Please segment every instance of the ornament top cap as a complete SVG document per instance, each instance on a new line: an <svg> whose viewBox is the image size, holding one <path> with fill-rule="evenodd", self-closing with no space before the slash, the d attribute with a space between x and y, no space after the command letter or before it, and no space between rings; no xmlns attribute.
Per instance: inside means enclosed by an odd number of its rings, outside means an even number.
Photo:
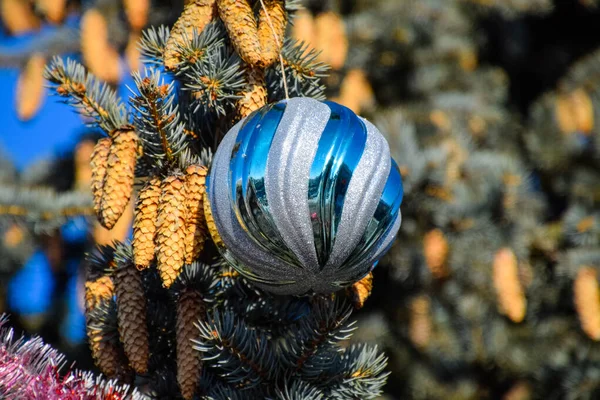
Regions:
<svg viewBox="0 0 600 400"><path fill-rule="evenodd" d="M215 154L207 187L209 201L217 229L225 246L221 250L224 258L242 274L259 286L276 293L297 294L312 292L329 293L349 285L366 275L390 246L399 228L401 220L400 205L404 194L398 166L391 158L387 141L372 124L356 115L349 109L333 102L323 102L308 98L292 98L265 106L237 124L226 135Z"/></svg>

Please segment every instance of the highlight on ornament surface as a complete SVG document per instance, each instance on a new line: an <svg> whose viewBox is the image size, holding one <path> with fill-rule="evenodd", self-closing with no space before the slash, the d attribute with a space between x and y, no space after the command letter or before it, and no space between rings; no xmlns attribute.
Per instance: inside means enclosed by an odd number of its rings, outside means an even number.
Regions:
<svg viewBox="0 0 600 400"><path fill-rule="evenodd" d="M240 273L261 288L280 294L331 293L353 283L366 275L391 244L400 226L401 218L400 206L403 194L401 176L395 161L391 159L387 142L374 126L345 107L332 102L321 102L307 98L292 98L266 106L238 123L227 133L215 154L208 181L207 196L218 233L224 244L220 249L226 260Z"/></svg>

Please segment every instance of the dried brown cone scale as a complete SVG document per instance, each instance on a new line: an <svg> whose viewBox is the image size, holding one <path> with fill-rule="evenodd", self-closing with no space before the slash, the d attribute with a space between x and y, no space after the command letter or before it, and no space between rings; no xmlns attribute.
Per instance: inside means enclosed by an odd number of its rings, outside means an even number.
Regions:
<svg viewBox="0 0 600 400"><path fill-rule="evenodd" d="M574 296L574 304L580 321L581 327L587 336L596 341L600 340L600 290L597 278L597 273L596 269L590 266L582 266L579 270L573 286Z"/></svg>
<svg viewBox="0 0 600 400"><path fill-rule="evenodd" d="M237 102L236 106L238 119L241 119L246 117L254 111L259 109L267 104L267 93L264 75L264 71L259 68L248 67L245 74L247 83L242 93L240 93L241 97Z"/></svg>
<svg viewBox="0 0 600 400"><path fill-rule="evenodd" d="M206 191L203 204L204 210L204 214L207 227L211 237L214 243L218 248L224 248L224 243L221 238L218 232L212 213L209 200L208 194Z"/></svg>
<svg viewBox="0 0 600 400"><path fill-rule="evenodd" d="M135 216L133 227L133 249L134 263L138 269L143 269L149 267L154 258L155 252L155 245L156 223L158 215L158 210L161 192L161 183L159 178L155 177L149 180L139 193L138 199L136 203Z"/></svg>
<svg viewBox="0 0 600 400"><path fill-rule="evenodd" d="M30 57L25 66L18 79L16 97L17 102L16 107L17 113L20 119L25 121L30 119L36 115L43 103L45 88L45 81L43 75L46 63L44 55L39 53L35 53Z"/></svg>
<svg viewBox="0 0 600 400"><path fill-rule="evenodd" d="M522 322L525 316L527 303L524 291L519 278L518 260L512 250L508 248L503 248L496 253L493 263L493 278L494 286L496 291L498 308L500 312L504 314L512 321L516 323Z"/></svg>
<svg viewBox="0 0 600 400"><path fill-rule="evenodd" d="M427 266L433 277L437 279L443 279L449 276L450 272L447 263L449 251L449 247L448 242L443 233L440 229L434 229L425 234L423 241L423 251L426 263Z"/></svg>
<svg viewBox="0 0 600 400"><path fill-rule="evenodd" d="M283 44L288 18L283 0L264 0L264 7L260 6L258 25L258 37L261 51L263 66L268 67L278 60Z"/></svg>
<svg viewBox="0 0 600 400"><path fill-rule="evenodd" d="M200 352L193 349L192 340L196 338L197 332L194 323L205 313L205 308L200 293L191 289L185 289L178 299L177 308L176 337L177 342L176 346L177 354L177 379L183 398L187 400L191 400L198 385L201 372L201 365Z"/></svg>
<svg viewBox="0 0 600 400"><path fill-rule="evenodd" d="M161 195L157 223L156 241L157 251L157 265L163 284L167 288L171 286L180 273L185 260L186 214L185 205L186 193L184 181L184 177L174 176L170 176L163 180L161 187Z"/></svg>
<svg viewBox="0 0 600 400"><path fill-rule="evenodd" d="M108 229L111 229L122 215L129 202L132 193L134 181L134 176L138 146L138 136L133 130L120 130L115 133L112 145L107 160L107 165L106 176L104 181L102 199L100 207L100 221L102 225Z"/></svg>
<svg viewBox="0 0 600 400"><path fill-rule="evenodd" d="M143 373L147 372L149 355L149 341L146 320L146 302L142 279L140 273L132 263L125 263L118 266L114 273L115 291L116 295L119 337L126 355L132 368L138 373Z"/></svg>
<svg viewBox="0 0 600 400"><path fill-rule="evenodd" d="M370 272L360 280L354 283L350 288L353 303L356 309L362 308L370 295L373 287L373 274L374 273Z"/></svg>
<svg viewBox="0 0 600 400"><path fill-rule="evenodd" d="M186 247L185 254L185 263L190 264L199 257L204 247L205 240L208 233L204 217L204 210L203 203L206 190L206 176L208 171L205 166L197 165L190 165L186 170L186 180L185 184L186 190L186 198L185 202L187 211L186 222L186 234L185 243Z"/></svg>
<svg viewBox="0 0 600 400"><path fill-rule="evenodd" d="M216 0L193 0L186 2L183 12L172 28L170 35L166 43L164 53L164 65L167 70L173 70L180 60L177 50L178 45L182 45L186 36L188 41L192 39L194 30L199 34L202 32L206 25L212 21L216 16L217 12L216 5Z"/></svg>
<svg viewBox="0 0 600 400"><path fill-rule="evenodd" d="M112 139L108 138L101 138L97 143L91 156L91 166L92 170L91 181L91 187L93 198L94 209L99 219L100 219L101 209L101 205L103 194L104 181L106 176L108 155L112 144Z"/></svg>
<svg viewBox="0 0 600 400"><path fill-rule="evenodd" d="M258 29L255 17L252 8L247 0L217 0L217 3L219 16L224 23L231 41L239 56L247 63L253 66L264 67L264 63L258 36Z"/></svg>

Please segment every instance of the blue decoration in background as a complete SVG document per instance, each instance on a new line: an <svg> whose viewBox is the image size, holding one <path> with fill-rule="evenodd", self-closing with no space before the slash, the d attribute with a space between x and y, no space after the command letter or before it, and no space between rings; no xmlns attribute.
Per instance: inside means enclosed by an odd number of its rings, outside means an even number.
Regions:
<svg viewBox="0 0 600 400"><path fill-rule="evenodd" d="M25 264L12 278L7 287L7 299L9 308L14 312L18 313L25 316L40 314L48 312L52 304L52 299L55 286L55 279L52 273L50 264L46 256L42 250L37 250Z"/></svg>
<svg viewBox="0 0 600 400"><path fill-rule="evenodd" d="M273 292L283 294L328 293L349 285L366 275L390 246L399 228L401 220L400 206L403 194L401 177L396 163L391 159L387 142L374 126L345 107L332 102L321 102L308 98L294 98L266 106L241 121L226 135L215 154L207 186L209 201L217 229L225 245L220 250L225 259L238 271L257 285Z"/></svg>

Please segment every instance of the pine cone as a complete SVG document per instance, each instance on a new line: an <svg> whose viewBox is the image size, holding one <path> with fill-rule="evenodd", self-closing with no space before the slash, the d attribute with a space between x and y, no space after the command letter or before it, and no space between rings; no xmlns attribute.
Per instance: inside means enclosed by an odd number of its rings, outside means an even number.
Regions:
<svg viewBox="0 0 600 400"><path fill-rule="evenodd" d="M137 153L138 141L138 136L134 131L128 130L116 131L107 161L107 168L105 181L103 187L103 193L101 205L101 215L100 221L102 225L108 229L111 229L123 213L130 199L134 182L134 176Z"/></svg>
<svg viewBox="0 0 600 400"><path fill-rule="evenodd" d="M66 14L66 6L67 0L37 0L36 5L39 9L41 13L45 16L47 20L55 24L59 24L63 21Z"/></svg>
<svg viewBox="0 0 600 400"><path fill-rule="evenodd" d="M495 256L493 266L493 280L496 291L499 311L504 314L511 320L516 323L521 322L525 318L527 304L524 292L519 279L518 262L515 255L512 250L505 248L498 251Z"/></svg>
<svg viewBox="0 0 600 400"><path fill-rule="evenodd" d="M283 0L265 0L264 2L269 18L267 18L267 14L262 6L260 6L258 28L258 36L261 49L262 59L265 67L271 66L279 57L284 41L284 37L287 24L287 13Z"/></svg>
<svg viewBox="0 0 600 400"><path fill-rule="evenodd" d="M428 297L424 295L420 295L412 300L409 306L410 311L409 332L409 336L414 346L420 349L425 348L428 344L431 336L432 326L430 311L430 301Z"/></svg>
<svg viewBox="0 0 600 400"><path fill-rule="evenodd" d="M428 232L423 239L423 251L427 267L430 271L432 276L437 279L443 279L449 276L449 271L447 263L449 252L449 245L443 233L440 229L435 229Z"/></svg>
<svg viewBox="0 0 600 400"><path fill-rule="evenodd" d="M339 15L331 11L320 13L315 19L317 34L317 39L316 48L321 51L320 56L321 60L330 65L335 70L341 69L345 63L348 50L348 41L343 20Z"/></svg>
<svg viewBox="0 0 600 400"><path fill-rule="evenodd" d="M196 338L197 332L194 324L204 313L205 309L200 295L196 290L186 289L181 295L177 304L176 342L177 354L177 378L182 396L187 400L192 399L200 378L201 370L201 364L200 353L192 348L192 339Z"/></svg>
<svg viewBox="0 0 600 400"><path fill-rule="evenodd" d="M132 263L127 263L118 267L114 273L114 278L117 306L118 326L119 336L122 343L126 355L133 369L138 373L145 373L148 367L149 351L149 341L146 320L146 301L140 272L136 269Z"/></svg>
<svg viewBox="0 0 600 400"><path fill-rule="evenodd" d="M101 302L110 300L114 294L114 285L110 276L103 276L99 278L85 283L85 300L86 312L89 312L99 306Z"/></svg>
<svg viewBox="0 0 600 400"><path fill-rule="evenodd" d="M124 0L123 2L124 10L128 20L129 24L134 31L139 31L146 25L147 21L150 4L150 0Z"/></svg>
<svg viewBox="0 0 600 400"><path fill-rule="evenodd" d="M588 266L582 266L579 270L576 278L574 282L574 302L577 313L579 317L582 329L588 337L596 341L600 340L600 290L597 278L597 273L595 268Z"/></svg>
<svg viewBox="0 0 600 400"><path fill-rule="evenodd" d="M155 242L156 222L158 214L158 206L161 194L160 179L155 177L149 180L141 190L136 204L135 217L133 228L133 247L134 263L138 269L143 269L149 267L154 258L155 248Z"/></svg>
<svg viewBox="0 0 600 400"><path fill-rule="evenodd" d="M186 247L185 254L185 263L190 264L199 257L204 247L204 242L207 235L207 230L204 218L204 213L203 202L205 190L205 179L208 172L206 166L192 165L186 169L186 180L185 184L186 190L186 208L187 212L186 225L186 236L185 243Z"/></svg>
<svg viewBox="0 0 600 400"><path fill-rule="evenodd" d="M81 50L84 62L89 69L95 76L104 81L115 83L119 81L120 77L120 57L118 52L113 48L109 42L108 33L108 24L101 12L92 7L83 14L80 25L81 29Z"/></svg>
<svg viewBox="0 0 600 400"><path fill-rule="evenodd" d="M20 119L24 121L28 120L35 116L43 103L45 88L45 81L43 75L46 63L44 55L40 53L34 53L29 59L19 77L17 85L16 98L17 102L16 107L17 113Z"/></svg>
<svg viewBox="0 0 600 400"><path fill-rule="evenodd" d="M178 276L184 263L185 255L186 218L185 211L185 204L186 192L183 180L180 177L172 176L165 179L162 184L157 223L156 243L157 245L157 265L164 285L168 289Z"/></svg>
<svg viewBox="0 0 600 400"><path fill-rule="evenodd" d="M264 76L264 71L259 68L248 67L245 74L247 83L244 89L240 94L242 97L238 100L236 105L238 117L241 119L248 116L254 111L259 109L267 104L267 93Z"/></svg>
<svg viewBox="0 0 600 400"><path fill-rule="evenodd" d="M2 25L13 35L37 29L40 25L40 21L32 11L29 3L21 0L0 0L0 16L2 19Z"/></svg>
<svg viewBox="0 0 600 400"><path fill-rule="evenodd" d="M101 204L103 195L104 181L106 176L108 156L111 148L112 140L107 137L99 140L96 145L92 154L90 163L92 169L91 186L94 204L94 209L100 221L101 209Z"/></svg>
<svg viewBox="0 0 600 400"><path fill-rule="evenodd" d="M240 57L247 63L253 66L264 68L265 66L261 52L260 43L258 37L258 30L256 20L252 8L247 0L217 0L219 16L224 23L232 43Z"/></svg>
<svg viewBox="0 0 600 400"><path fill-rule="evenodd" d="M215 222L213 217L207 192L205 192L203 205L204 209L204 216L207 227L212 239L216 246L220 248L225 246L220 236L216 227Z"/></svg>
<svg viewBox="0 0 600 400"><path fill-rule="evenodd" d="M197 34L201 33L207 24L211 22L215 17L217 13L216 6L216 0L192 0L185 3L183 12L174 25L169 37L166 43L164 53L164 65L167 70L174 70L179 60L179 56L177 52L177 45L184 44L184 37L191 41L193 37L193 31L196 30Z"/></svg>

